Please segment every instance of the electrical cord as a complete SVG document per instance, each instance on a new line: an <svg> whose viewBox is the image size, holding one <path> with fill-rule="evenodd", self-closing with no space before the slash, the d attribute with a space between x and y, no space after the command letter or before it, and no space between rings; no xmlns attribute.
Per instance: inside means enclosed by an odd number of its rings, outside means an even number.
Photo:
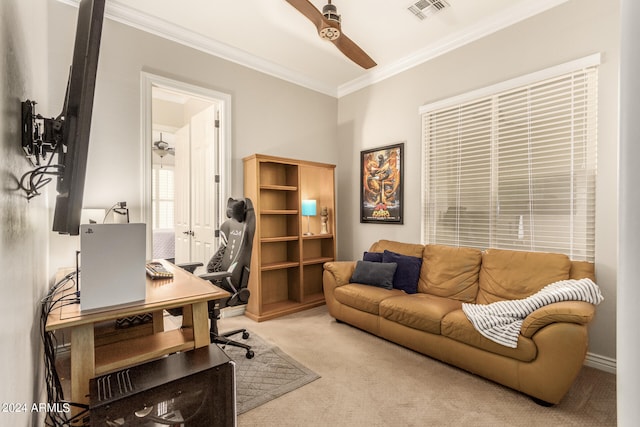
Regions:
<svg viewBox="0 0 640 427"><path fill-rule="evenodd" d="M45 420L45 427L83 427L89 425L89 409L88 405L72 402L65 400L62 385L55 364L57 349L57 339L53 333L46 331L46 323L50 313L55 309L59 309L67 305L79 303L79 299L74 292L65 294L64 286L71 283L71 289L75 289L75 281L76 271L70 273L53 285L41 303L40 331L44 350L44 361L47 402L49 406L55 408L75 407L83 409L72 417L64 411L48 411ZM54 297L59 291L63 292L61 296Z"/></svg>
<svg viewBox="0 0 640 427"><path fill-rule="evenodd" d="M127 223L129 223L129 212L127 207L126 209L126 202L118 202L112 206L106 213L103 219L104 224L110 212L113 211L116 213L127 217Z"/></svg>
<svg viewBox="0 0 640 427"><path fill-rule="evenodd" d="M19 182L19 187L27 193L27 198L30 199L41 194L39 190L53 180L49 177L45 177L46 175L61 176L65 166L57 164L50 164L55 156L51 155L46 165L38 167L22 175ZM51 169L56 169L53 171L49 170ZM28 184L26 184L27 178L28 180Z"/></svg>

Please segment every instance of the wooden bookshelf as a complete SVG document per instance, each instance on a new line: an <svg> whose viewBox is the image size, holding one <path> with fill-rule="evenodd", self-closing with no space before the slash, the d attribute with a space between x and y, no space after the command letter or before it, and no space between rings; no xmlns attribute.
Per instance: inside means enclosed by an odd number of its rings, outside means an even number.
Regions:
<svg viewBox="0 0 640 427"><path fill-rule="evenodd" d="M322 289L322 264L334 260L336 251L335 234L335 169L334 165L255 154L244 159L244 195L252 200L256 211L256 225L249 281L250 297L244 314L257 321L266 320L324 304ZM316 199L317 213L308 219L302 216L301 204L304 199ZM329 215L326 234L321 234L321 210L326 207ZM308 226L313 234L305 236Z"/></svg>

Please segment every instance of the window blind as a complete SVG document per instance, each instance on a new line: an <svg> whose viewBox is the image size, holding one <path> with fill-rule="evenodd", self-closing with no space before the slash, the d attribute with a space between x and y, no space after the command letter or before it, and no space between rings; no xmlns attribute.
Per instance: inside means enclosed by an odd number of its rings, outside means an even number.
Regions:
<svg viewBox="0 0 640 427"><path fill-rule="evenodd" d="M564 253L577 260L593 260L595 243L595 193L597 126L597 66L593 65L552 77L459 103L431 110L423 110L423 238L425 242L451 245Z"/></svg>
<svg viewBox="0 0 640 427"><path fill-rule="evenodd" d="M174 228L174 171L171 167L154 168L153 169L152 183L154 196L152 205L153 215L153 229L170 229Z"/></svg>

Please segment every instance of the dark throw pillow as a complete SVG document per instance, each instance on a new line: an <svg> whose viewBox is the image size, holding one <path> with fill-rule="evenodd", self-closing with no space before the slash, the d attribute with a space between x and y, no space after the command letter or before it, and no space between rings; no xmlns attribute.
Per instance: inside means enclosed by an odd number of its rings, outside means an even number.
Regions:
<svg viewBox="0 0 640 427"><path fill-rule="evenodd" d="M383 253L381 252L364 252L363 257L363 261L380 262L382 262L383 257Z"/></svg>
<svg viewBox="0 0 640 427"><path fill-rule="evenodd" d="M396 263L385 263L366 261L357 261L355 270L350 280L351 283L358 283L389 289L393 289L393 278L396 271L397 265Z"/></svg>
<svg viewBox="0 0 640 427"><path fill-rule="evenodd" d="M385 250L383 254L383 263L397 263L397 268L393 280L393 288L399 289L404 291L408 294L413 294L417 293L418 280L419 280L422 263L422 258L408 256Z"/></svg>

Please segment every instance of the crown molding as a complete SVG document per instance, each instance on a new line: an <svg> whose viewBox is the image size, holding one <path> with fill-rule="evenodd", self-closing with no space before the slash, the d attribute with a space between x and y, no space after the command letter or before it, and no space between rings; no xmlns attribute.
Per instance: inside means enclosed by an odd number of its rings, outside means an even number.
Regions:
<svg viewBox="0 0 640 427"><path fill-rule="evenodd" d="M369 71L363 76L336 87L293 71L287 68L216 40L201 35L167 21L144 14L119 3L107 2L105 16L112 20L178 43L280 79L333 97L339 98L394 76L458 48L564 3L570 0L531 0L503 10L504 11L428 46L389 65L377 67ZM80 0L57 0L58 2L77 7Z"/></svg>
<svg viewBox="0 0 640 427"><path fill-rule="evenodd" d="M391 64L370 70L368 74L341 85L337 88L337 97L339 98L394 76L442 55L508 27L512 25L567 2L569 0L534 0L516 5L477 23L470 27L466 28L397 61Z"/></svg>
<svg viewBox="0 0 640 427"><path fill-rule="evenodd" d="M165 20L150 16L119 3L107 2L105 13L106 18L157 36L249 68L280 79L337 98L337 88L333 86L293 71L280 65L258 57L245 51L201 35ZM57 1L77 8L81 0L57 0Z"/></svg>

